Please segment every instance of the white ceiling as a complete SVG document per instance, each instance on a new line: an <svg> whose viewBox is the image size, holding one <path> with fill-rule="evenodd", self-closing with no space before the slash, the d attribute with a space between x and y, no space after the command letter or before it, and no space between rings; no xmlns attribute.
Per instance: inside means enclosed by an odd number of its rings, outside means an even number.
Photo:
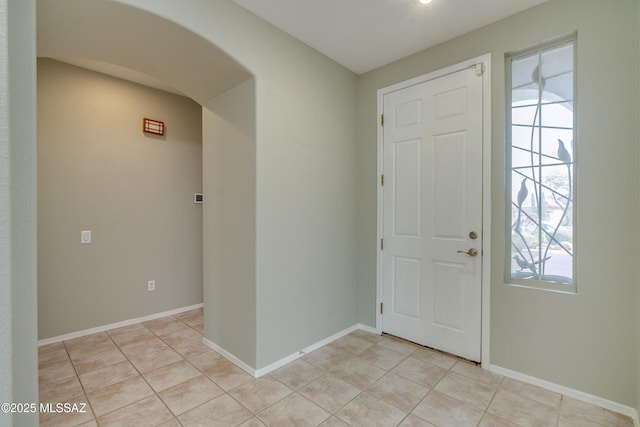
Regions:
<svg viewBox="0 0 640 427"><path fill-rule="evenodd" d="M238 4L349 69L360 74L420 51L541 3L547 0L434 0L429 4L423 5L417 0L232 0Z"/></svg>

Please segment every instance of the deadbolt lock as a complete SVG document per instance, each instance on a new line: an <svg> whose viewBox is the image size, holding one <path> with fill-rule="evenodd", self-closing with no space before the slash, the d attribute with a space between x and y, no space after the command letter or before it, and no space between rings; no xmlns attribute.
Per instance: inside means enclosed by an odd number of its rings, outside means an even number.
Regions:
<svg viewBox="0 0 640 427"><path fill-rule="evenodd" d="M469 233L469 237L474 240L478 238L478 234L474 231L472 231Z"/></svg>

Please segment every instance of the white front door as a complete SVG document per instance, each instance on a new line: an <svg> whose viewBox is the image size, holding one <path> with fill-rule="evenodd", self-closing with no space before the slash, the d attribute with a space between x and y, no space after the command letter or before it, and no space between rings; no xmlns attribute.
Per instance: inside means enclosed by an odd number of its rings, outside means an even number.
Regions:
<svg viewBox="0 0 640 427"><path fill-rule="evenodd" d="M383 199L382 300L383 304L382 330L391 334L476 361L480 361L481 348L482 244L482 136L483 78L481 69L472 67L383 95Z"/></svg>

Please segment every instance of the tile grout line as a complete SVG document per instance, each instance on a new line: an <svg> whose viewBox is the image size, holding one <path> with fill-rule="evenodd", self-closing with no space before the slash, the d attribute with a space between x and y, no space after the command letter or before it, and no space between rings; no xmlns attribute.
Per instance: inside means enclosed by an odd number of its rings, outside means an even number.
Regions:
<svg viewBox="0 0 640 427"><path fill-rule="evenodd" d="M333 417L334 416L345 423L349 424L337 415L338 412L359 397L364 391L358 387L341 378L340 378L335 375L331 373L336 367L325 371L325 373L320 377L328 375L332 375L336 377L350 385L360 390L354 397L350 399L341 406L331 413ZM355 357L352 353L350 360L351 360ZM317 381L318 379L311 382ZM346 359L345 363L348 361ZM312 362L307 362L310 363ZM316 366L318 365L313 365Z"/></svg>
<svg viewBox="0 0 640 427"><path fill-rule="evenodd" d="M103 332L115 346L125 359L133 368L147 385L153 393L153 395L147 396L130 403L122 407L113 410L99 416L102 417L133 405L154 395L159 399L175 420L181 424L176 415L168 407L157 391L154 389L144 376L144 375L136 366L118 344L114 341L113 336L106 331ZM87 399L87 403L90 405L96 424L100 425L99 418L96 414L91 404L84 386L80 380L80 377L68 351L65 340L63 343L69 358L77 378ZM138 322L142 327L147 330L178 354L185 360L190 363L187 358L177 351L170 345L166 342L152 330L142 323L145 322ZM180 321L188 327L200 333L190 325L180 319L177 318L173 315L164 317L166 318L173 317L173 320ZM103 387L92 391L98 391L107 387ZM98 368L87 372L91 372L102 368ZM129 380L127 379L119 382L119 383ZM112 366L114 364L111 364L104 367ZM171 420L164 420L163 423L169 421Z"/></svg>
<svg viewBox="0 0 640 427"><path fill-rule="evenodd" d="M143 380L169 412L173 417L173 418L177 420L177 416L173 413L164 401L143 375L143 374L129 358L129 356L121 349L119 345L114 342L112 335L108 334L110 338L121 352L127 360L136 371ZM121 408L119 408L109 413L112 413L116 411L132 405L152 396L148 396ZM144 328L148 330L157 337L162 340L161 338L156 335L154 331L148 328L141 321L140 324ZM171 315L166 317L176 317ZM167 345L167 342L162 341ZM106 413L102 416L107 415ZM170 420L166 420L165 422ZM172 348L171 346L168 347Z"/></svg>
<svg viewBox="0 0 640 427"><path fill-rule="evenodd" d="M97 417L94 409L88 397L88 394L84 386L80 380L80 376L72 359L68 348L66 342L62 341L63 345L73 369L77 380L83 392L83 397L88 401L86 402L90 409L94 420L97 425ZM80 425L85 422L81 422L81 423L76 425Z"/></svg>
<svg viewBox="0 0 640 427"><path fill-rule="evenodd" d="M304 396L300 395L297 391L275 378L270 375L267 375L263 378L269 378L281 384L292 392L282 398L258 412L259 413L255 413L247 408L254 416L264 424L265 423L259 414L276 405L290 396L294 394L297 394L304 398ZM254 380L259 381L259 378ZM320 406L314 403L318 407ZM241 386L235 387L237 388Z"/></svg>
<svg viewBox="0 0 640 427"><path fill-rule="evenodd" d="M113 410L99 416L102 417L131 406L141 401L153 396L157 397L167 409L172 416L172 419L182 425L176 414L174 414L157 392L147 380L143 373L137 368L130 358L115 341L112 335L107 332L109 331L102 331L115 346L118 351L122 354L125 359L148 386L153 394L139 399L124 406ZM172 350L176 352L181 358L192 366L201 375L206 378L222 390L224 391L220 396L225 394L239 404L255 417L258 417L254 412L247 408L235 399L229 392L241 386L241 384L228 391L221 387L201 370L193 364L190 360L168 343L152 329L143 324L144 322L137 323L143 328L148 331L160 340ZM92 420L83 421L81 424L89 421L93 421L100 425L99 419L94 410L83 383L80 380L80 376L70 355L66 342L67 340L62 342L69 361L74 370L75 376L79 383L89 406L92 412L93 418ZM190 325L183 320L172 315L164 317L166 318L173 317L169 322L173 320L179 321L202 336L202 332L201 332ZM87 372L90 372L114 365L116 363L113 363ZM216 398L207 401L189 410L191 410L210 402ZM94 392L106 388L107 386L91 391ZM172 420L168 419L161 422L167 422ZM150 352L142 354L150 354L155 352ZM154 369L154 370L163 368L164 366ZM127 379L119 382L119 383L129 380ZM196 356L204 352L193 355ZM101 351L95 354L103 353ZM291 394L290 392L285 398ZM165 365L166 366L172 365L171 364Z"/></svg>
<svg viewBox="0 0 640 427"><path fill-rule="evenodd" d="M417 348L407 354L402 353L388 347L381 345L383 348L403 354L405 356L389 369L382 368L366 360L358 359L359 360L366 364L382 370L385 373L382 375L371 384L362 389L355 385L343 380L344 381L360 390L353 398L349 400L339 407L333 412L327 411L333 416L346 423L344 420L337 415L339 411L361 396L365 392L381 400L406 413L400 423L410 415L412 411L407 411L386 400L375 395L368 391L370 388L386 375L390 374L393 369L406 360L419 349ZM372 343L365 349L359 352L349 352L348 350L344 350L334 345L332 348L349 353L351 357L343 363L354 360L360 356L365 352L376 345L380 344L381 340L375 343ZM301 389L327 375L333 375L332 373L335 368L323 372L325 373L322 376L299 388ZM422 385L407 379L415 384ZM331 342L328 346L331 346ZM401 375L400 378L404 378ZM396 341L403 342L398 340ZM314 366L318 366L311 364ZM301 395L305 397L307 396Z"/></svg>
<svg viewBox="0 0 640 427"><path fill-rule="evenodd" d="M182 357L182 360L186 361L191 366L195 369L203 376L214 383L218 387L226 393L226 390L222 389L217 383L210 378L202 371L196 366L185 356L168 343L154 331L143 324L145 322L141 322L142 326L146 328L166 345ZM202 404L188 410L181 414L176 414L170 409L166 403L162 398L158 392L149 384L143 374L140 371L140 374L158 398L172 415L175 420L181 425L183 425L181 421L178 418L178 416L190 411L211 401L220 396L218 396L203 403ZM204 334L174 315L166 317L173 317L174 319L183 323L188 327L202 335ZM178 362L173 362L166 365L153 370L148 372L150 372ZM165 389L167 390L178 385L183 383L180 383L176 385ZM134 367L137 371L137 369L134 364L130 362ZM176 331L170 331L171 333ZM177 329L177 331L181 329ZM190 380L184 381L186 382Z"/></svg>
<svg viewBox="0 0 640 427"><path fill-rule="evenodd" d="M561 417L562 409L565 397L562 393L561 395L560 402L558 408L557 420L557 424L555 425L559 426Z"/></svg>
<svg viewBox="0 0 640 427"><path fill-rule="evenodd" d="M351 425L345 421L337 415L338 412L354 400L359 396L360 396L363 391L358 387L352 384L345 381L352 386L356 387L359 391L354 397L350 399L341 406L336 409L336 410L332 412L327 410L331 414L329 418L334 416L341 421L347 423L345 424ZM317 369L321 369L324 373L319 377L304 385L301 389L314 382L326 376L331 374L332 369L325 370L316 365L311 362L306 362L313 366ZM349 360L353 359L353 354L352 356ZM330 342L327 346L330 346ZM332 348L336 348L333 345Z"/></svg>
<svg viewBox="0 0 640 427"><path fill-rule="evenodd" d="M413 413L418 406L435 390L435 388L450 371L451 373L453 369L460 361L461 360L456 360L446 371L443 375L429 390L420 400L414 407L410 413L411 414L420 419L430 423L430 421L424 419L416 414ZM415 351L412 353L411 354L415 353ZM410 357L409 355L407 358ZM460 358L455 358L458 359Z"/></svg>
<svg viewBox="0 0 640 427"><path fill-rule="evenodd" d="M332 413L326 410L326 412L330 413L330 416L338 416L334 415L344 407L360 396L365 392L372 394L368 392L369 388L383 377L388 374L396 367L404 361L411 357L418 349L418 346L414 350L409 353L403 355L405 357L388 369L380 369L384 371L384 374L373 383L369 385L364 389L360 389L359 393L353 398L337 409ZM124 356L127 361L131 364L136 371L143 379L147 384L153 392L163 403L166 408L166 404L159 395L158 393L148 382L141 371L138 370L138 369L124 352L118 344L116 344L111 335L107 334L111 340L118 349ZM257 413L247 408L240 402L235 399L230 393L230 392L239 387L243 385L242 384L227 391L225 389L225 394L226 394L235 401L239 404L246 409L254 416L261 420L262 420ZM275 405L293 394L294 393L298 393L285 384L280 382L276 377L271 377L276 381L282 384L289 389L293 391L275 402L273 404L259 412L261 412ZM170 348L175 351L176 351L173 346L169 344L160 336L152 329L141 323L142 327L149 331L158 338ZM333 348L344 352L349 353L350 357L347 361L354 360L366 350L361 351L356 353L350 352L334 346ZM199 369L189 361L186 357L179 353L178 354L199 372L210 380L211 380L204 372ZM102 415L103 416L116 411L132 405L141 401L149 397L148 396L137 401L123 407ZM382 399L382 400L403 411L408 413L403 419L413 412L411 411L405 411L405 409L398 407L392 403ZM190 328L196 330L181 319L178 319L173 316L166 316L169 317L174 317L174 320L180 321ZM333 369L331 369L324 372L324 374L317 379L332 373ZM367 364L376 368L380 368L379 367L362 359L363 363ZM445 374L437 381L439 382L450 371L455 364L445 372ZM178 415L174 414L167 406L167 408L172 415L176 420ZM366 348L368 349L380 343L378 341L377 343L373 343ZM318 406L315 402L311 401L303 395L297 394ZM431 387L427 395L434 389L437 383L432 387ZM381 346L387 349L394 351L398 351L385 346ZM425 363L429 365L437 366L425 361L419 361ZM211 401L210 399L209 401L205 402L200 405L196 406L196 408L207 403ZM397 342L403 342L400 340L393 340ZM417 384L422 386L422 384L414 383ZM95 419L97 423L97 416ZM156 369L163 368L161 367ZM311 381L309 384L314 381ZM196 331L200 333L200 331Z"/></svg>
<svg viewBox="0 0 640 427"><path fill-rule="evenodd" d="M420 404L423 401L434 391L437 386L450 372L454 372L466 378L477 382L483 384L491 386L492 385L467 375L453 371L453 368L459 363L467 363L471 362L444 352L404 340L393 337L392 340L399 342L406 342L419 346L415 350L410 353L403 359L386 372L386 374L393 373L392 370L407 359L412 357L420 348L422 348L447 357L454 359L455 361L429 390L426 394L408 413L403 420L412 414L418 416L412 413ZM479 424L488 412L488 410L503 382L505 377L502 376L500 383L496 386L491 399L484 410L482 409L449 395L445 393L446 397L454 399L463 404L465 404L477 409L482 410L483 414L479 421ZM431 366L442 367L429 362L418 359L414 357L414 359ZM394 403L389 402L382 398L382 400L398 408ZM412 382L412 379L404 378ZM413 382L415 383L424 387L424 385ZM366 388L368 390L373 384ZM477 367L478 364L472 361ZM403 407L398 409L400 409L404 411Z"/></svg>
<svg viewBox="0 0 640 427"><path fill-rule="evenodd" d="M252 410L248 408L239 401L232 396L230 392L251 381L251 379L244 383L238 385L228 390L225 389L217 383L211 378L202 370L193 364L188 358L184 357L184 359L199 372L203 376L212 382L224 392L220 395L212 399L206 401L186 411L179 415L183 415L186 413L202 406L224 395L226 395L235 402L239 404L242 408L246 409L249 413L255 417L258 417ZM175 415L176 420L181 424L182 424L178 418L178 415ZM219 354L213 350L209 349L217 354ZM168 344L169 345L173 350L173 347Z"/></svg>
<svg viewBox="0 0 640 427"><path fill-rule="evenodd" d="M504 418L493 414L489 412L489 408L490 408L498 393L505 379L505 377L503 376L496 388L491 399L486 408L481 418L479 423L481 423L484 418L489 414L493 416L495 416L501 419L505 419ZM510 422L515 424L515 422L509 420L505 420Z"/></svg>
<svg viewBox="0 0 640 427"><path fill-rule="evenodd" d="M377 398L377 396L369 392L370 387L377 383L382 378L388 374L392 373L391 371L400 364L409 358L418 348L407 354L402 353L398 351L382 345L383 348L400 353L405 356L389 369L385 369L378 366L365 360L359 359L364 363L384 371L385 373L380 377L363 389L360 389L359 387L344 380L344 381L360 390L354 397L346 402L331 414L344 422L346 422L336 414L342 409L348 405L364 393L366 392ZM334 345L332 348L337 349L344 352L349 353L351 357L343 363L346 363L355 359L374 346L379 345L382 340L375 343L371 343L366 349L356 353L350 352L348 350L344 350ZM383 398L379 398L383 401L404 412L407 412L403 420L412 412L408 412L392 403L387 401ZM330 375L336 367L325 372L322 376ZM415 384L422 385L407 379ZM400 340L393 340L399 342L403 342ZM311 381L309 384L319 379ZM331 342L328 346L331 346ZM410 344L414 345L416 344L412 343Z"/></svg>
<svg viewBox="0 0 640 427"><path fill-rule="evenodd" d="M109 331L103 331L109 338L124 357L125 359L133 368L147 385L150 389L160 400L165 406L164 401L162 401L153 388L142 374L129 358L129 357L122 349L114 340L112 335L107 332ZM101 415L101 417L111 414L119 410L126 408L135 404L152 396L147 396L142 398L128 404L124 406L113 410ZM95 421L98 426L101 426L101 423L96 415ZM140 322L139 324L144 328L148 330L152 333L153 332ZM129 380L129 378L119 382L120 383ZM174 414L167 408L172 415ZM102 389L97 389L96 391ZM107 387L103 387L103 389Z"/></svg>
<svg viewBox="0 0 640 427"><path fill-rule="evenodd" d="M182 422L178 418L178 416L200 407L224 395L226 395L245 409L254 417L258 418L257 414L256 414L232 396L230 392L249 382L250 380L229 390L224 389L211 378L202 370L193 364L188 358L184 356L176 350L169 344L152 330L147 328L155 335L173 350L177 352L180 356L203 376L213 383L223 391L223 394L219 395L196 406L181 414L175 415L169 408L169 411L173 414L176 421L182 425ZM202 335L205 335L180 319L176 319L183 322L189 327ZM163 403L165 403L158 394L158 396ZM156 390L151 387L154 392ZM156 369L163 368L161 367Z"/></svg>

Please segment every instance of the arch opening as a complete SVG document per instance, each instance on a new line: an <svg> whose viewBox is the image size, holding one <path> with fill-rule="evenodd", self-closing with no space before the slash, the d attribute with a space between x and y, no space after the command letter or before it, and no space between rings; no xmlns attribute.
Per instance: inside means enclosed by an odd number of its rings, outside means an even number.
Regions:
<svg viewBox="0 0 640 427"><path fill-rule="evenodd" d="M214 44L178 24L143 10L111 1L60 0L56 1L38 1L37 6L37 56L64 60L79 60L113 64L151 77L170 86L204 106L207 102L231 88L251 78L252 74L241 64Z"/></svg>
<svg viewBox="0 0 640 427"><path fill-rule="evenodd" d="M256 366L255 226L256 172L256 89L254 75L234 58L210 41L180 25L149 11L107 0L38 0L37 5L37 56L51 58L80 65L89 63L118 68L118 72L138 74L143 79L150 77L203 106L202 130L203 192L205 196L203 215L203 256L207 261L203 267L204 305L209 308L205 338L223 347L250 366ZM232 281L235 293L247 296L240 299L230 298L224 284ZM107 72L112 75L135 81L131 76ZM216 204L207 201L216 199Z"/></svg>

